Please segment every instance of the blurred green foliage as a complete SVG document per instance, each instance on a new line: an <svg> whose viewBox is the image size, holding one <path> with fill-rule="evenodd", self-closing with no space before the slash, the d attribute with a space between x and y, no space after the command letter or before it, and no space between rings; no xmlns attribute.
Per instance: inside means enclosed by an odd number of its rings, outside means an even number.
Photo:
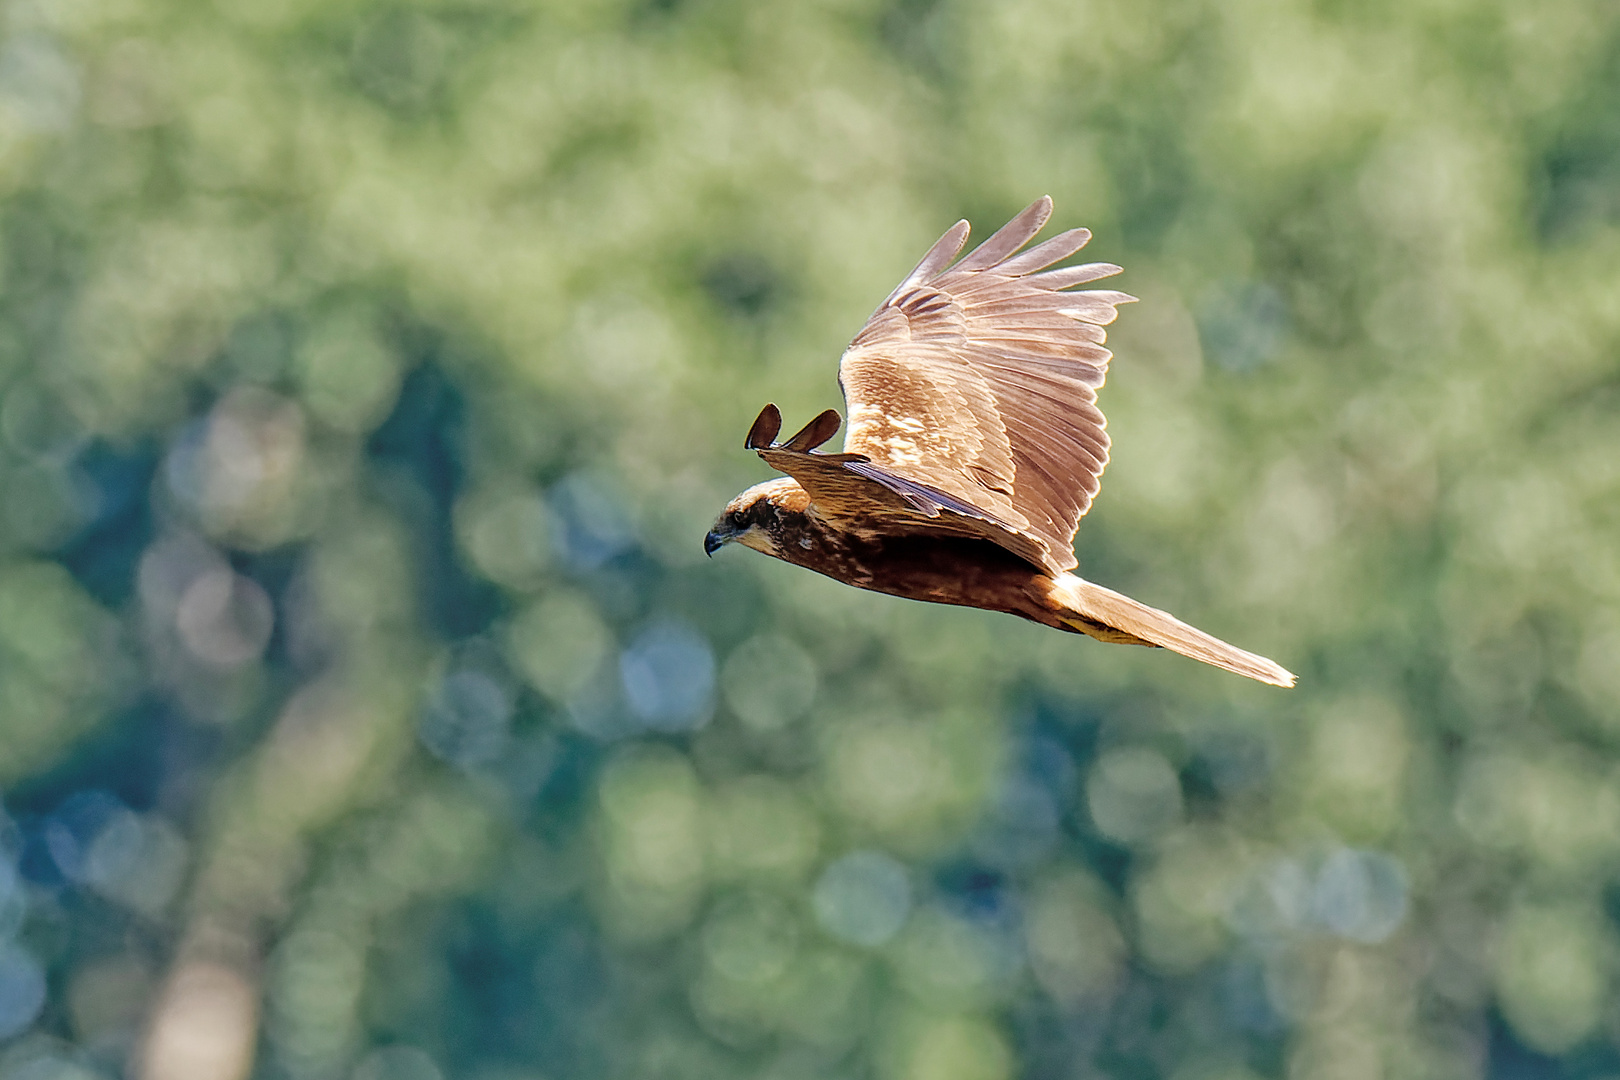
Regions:
<svg viewBox="0 0 1620 1080"><path fill-rule="evenodd" d="M5 0L0 6L0 1079L526 1080L599 1077L907 1080L1600 1077L1620 1066L1620 10L1606 3L1019 0L594 0ZM1298 670L1297 692L1267 690L1160 652L1104 647L997 617L870 596L736 550L706 561L701 535L727 497L765 474L739 440L764 400L800 420L833 403L839 349L934 237L965 214L982 236L1042 192L1143 301L1122 314L1108 391L1116 458L1078 544L1083 572Z"/></svg>

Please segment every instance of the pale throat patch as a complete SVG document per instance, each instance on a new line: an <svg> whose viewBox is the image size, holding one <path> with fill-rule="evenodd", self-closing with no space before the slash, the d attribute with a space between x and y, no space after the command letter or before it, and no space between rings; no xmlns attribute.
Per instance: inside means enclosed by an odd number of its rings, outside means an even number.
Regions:
<svg viewBox="0 0 1620 1080"><path fill-rule="evenodd" d="M748 529L736 537L736 542L752 549L768 555L775 555L776 551L765 531L757 526Z"/></svg>

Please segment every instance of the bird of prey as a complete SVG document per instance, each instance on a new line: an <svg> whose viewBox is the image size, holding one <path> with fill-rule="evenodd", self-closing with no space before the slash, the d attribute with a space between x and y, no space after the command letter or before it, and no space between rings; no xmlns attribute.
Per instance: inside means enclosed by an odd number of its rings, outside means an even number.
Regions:
<svg viewBox="0 0 1620 1080"><path fill-rule="evenodd" d="M744 443L784 476L750 487L730 502L704 540L709 555L731 541L854 586L917 600L990 609L1109 642L1162 647L1264 683L1292 687L1296 677L1267 658L1236 648L1177 619L1076 575L1072 538L1098 490L1111 445L1096 398L1111 357L1103 331L1131 295L1107 290L1068 291L1070 287L1117 274L1122 268L1104 262L1047 269L1081 249L1091 238L1088 229L1071 229L1023 251L1048 220L1053 204L1043 196L953 266L970 230L964 219L947 231L872 315L842 356L838 376L850 417L842 454L817 452L842 424L837 410L826 410L785 442L777 441L783 418L775 405L765 405Z"/></svg>

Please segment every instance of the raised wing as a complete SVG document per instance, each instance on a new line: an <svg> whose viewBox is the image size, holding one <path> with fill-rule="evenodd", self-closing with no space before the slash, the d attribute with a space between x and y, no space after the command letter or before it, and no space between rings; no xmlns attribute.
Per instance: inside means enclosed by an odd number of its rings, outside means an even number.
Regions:
<svg viewBox="0 0 1620 1080"><path fill-rule="evenodd" d="M1072 537L1089 507L1108 459L1109 441L1096 399L1110 356L1102 327L1114 321L1117 306L1135 298L1121 292L1063 290L1120 272L1120 266L1099 263L1045 270L1083 247L1091 237L1085 228L1065 232L1019 254L1051 216L1052 200L1043 196L958 263L946 269L969 235L965 220L947 232L871 317L841 359L840 378L850 417L844 452L864 456L874 468L945 494L999 523L1040 557L1030 560L1055 574L1076 567Z"/></svg>

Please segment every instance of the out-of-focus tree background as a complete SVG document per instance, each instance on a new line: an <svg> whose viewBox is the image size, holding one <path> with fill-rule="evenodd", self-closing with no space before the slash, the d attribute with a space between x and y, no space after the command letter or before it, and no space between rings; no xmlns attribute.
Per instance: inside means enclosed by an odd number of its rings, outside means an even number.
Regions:
<svg viewBox="0 0 1620 1080"><path fill-rule="evenodd" d="M1584 1078L1620 1075L1620 9L1609 3L1016 0L599 0L5 0L0 29L0 1079L559 1080L590 1077L805 1080ZM1276 692L1162 653L1105 646L998 617L865 595L734 548L705 560L701 534L729 495L767 474L739 442L760 404L778 400L792 425L836 403L835 358L874 304L958 216L985 234L1043 192L1143 301L1123 311L1106 394L1117 456L1078 544L1083 572L1285 663L1302 685Z"/></svg>

